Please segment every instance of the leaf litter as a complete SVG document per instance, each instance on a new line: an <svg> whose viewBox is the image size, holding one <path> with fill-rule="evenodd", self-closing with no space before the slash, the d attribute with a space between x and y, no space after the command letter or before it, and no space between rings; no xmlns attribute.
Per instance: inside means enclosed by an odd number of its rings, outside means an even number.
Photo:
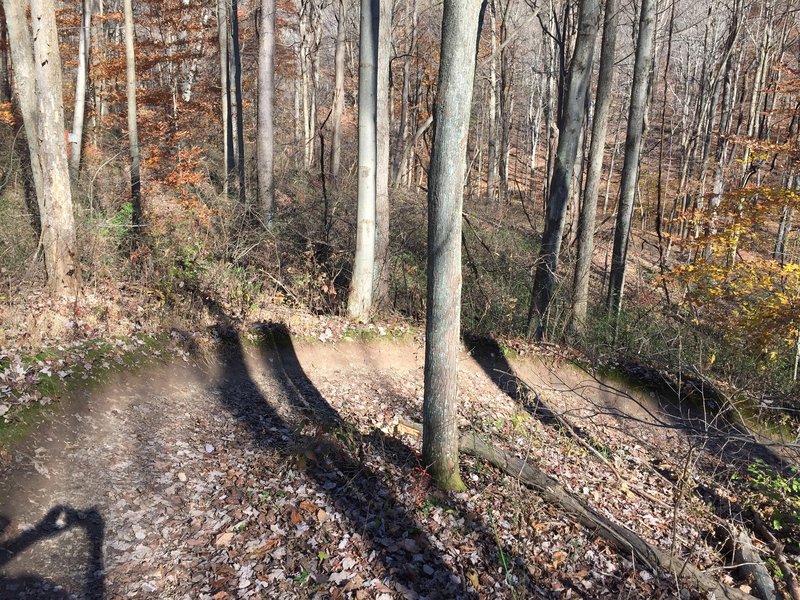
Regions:
<svg viewBox="0 0 800 600"><path fill-rule="evenodd" d="M8 542L31 530L52 506L94 507L104 520L101 579L105 598L231 598L655 598L692 597L667 575L651 572L614 552L591 531L579 526L516 481L469 457L461 461L468 492L446 495L432 486L421 464L419 439L397 426L403 419L420 420L422 397L421 347L417 341L343 342L343 326L335 339L296 349L306 379L277 370L281 356L250 349L236 369L215 358L203 370L180 360L126 375L92 396L75 414L37 432L29 443L41 445L40 453L22 447L13 454L0 486L3 512L10 520L1 541ZM701 567L726 571L704 534L712 526L707 511L698 501L675 502L674 491L652 467L654 455L677 469L687 441L676 435L667 438L645 424L625 430L609 416L580 418L593 407L578 394L540 381L541 394L604 446L624 480L560 430L529 413L464 356L460 374L461 404L459 425L538 465L600 512ZM86 541L79 531L72 530L40 541L3 567L0 583L10 590L32 572L41 589L63 589L79 598L86 591ZM309 407L321 398L335 416L333 424ZM52 372L61 365L43 365Z"/></svg>

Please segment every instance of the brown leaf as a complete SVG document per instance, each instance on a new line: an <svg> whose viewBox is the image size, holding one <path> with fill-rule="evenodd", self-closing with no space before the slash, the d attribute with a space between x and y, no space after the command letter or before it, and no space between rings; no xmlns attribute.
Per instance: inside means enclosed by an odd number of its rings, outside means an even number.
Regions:
<svg viewBox="0 0 800 600"><path fill-rule="evenodd" d="M307 512L312 514L317 511L317 506L308 500L305 500L300 503L299 508Z"/></svg>
<svg viewBox="0 0 800 600"><path fill-rule="evenodd" d="M296 525L303 521L303 518L300 513L294 510L292 510L290 516L291 524Z"/></svg>

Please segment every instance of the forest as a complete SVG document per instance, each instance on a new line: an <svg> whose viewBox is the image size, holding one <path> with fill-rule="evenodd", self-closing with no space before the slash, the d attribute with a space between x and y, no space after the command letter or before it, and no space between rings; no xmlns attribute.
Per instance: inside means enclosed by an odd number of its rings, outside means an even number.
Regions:
<svg viewBox="0 0 800 600"><path fill-rule="evenodd" d="M800 6L789 0L4 0L0 8L0 598L311 598L404 599L563 598L800 598L800 100Z"/></svg>

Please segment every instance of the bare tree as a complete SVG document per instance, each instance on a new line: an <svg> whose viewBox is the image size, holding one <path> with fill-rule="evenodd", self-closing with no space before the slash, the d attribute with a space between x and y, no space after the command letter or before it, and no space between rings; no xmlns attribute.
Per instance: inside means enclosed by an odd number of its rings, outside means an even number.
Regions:
<svg viewBox="0 0 800 600"><path fill-rule="evenodd" d="M42 169L39 156L39 139L37 123L38 118L37 113L33 44L27 17L25 4L16 0L3 0L3 4L7 28L13 73L13 88L17 103L23 118L30 159L31 173L37 200L41 209L44 196L42 181Z"/></svg>
<svg viewBox="0 0 800 600"><path fill-rule="evenodd" d="M129 148L131 163L131 198L133 210L132 218L133 226L139 228L144 225L143 210L141 196L140 163L140 151L138 135L136 90L136 74L134 44L134 25L132 7L132 0L124 0L125 43L126 63L127 101Z"/></svg>
<svg viewBox="0 0 800 600"><path fill-rule="evenodd" d="M630 103L629 108L623 167L620 186L620 197L615 229L608 299L608 308L614 315L618 315L621 309L630 230L639 171L639 165L648 93L648 87L654 47L656 0L643 0L641 5Z"/></svg>
<svg viewBox="0 0 800 600"><path fill-rule="evenodd" d="M594 249L594 234L596 213L610 108L613 95L614 63L616 44L618 17L617 0L606 0L600 61L589 154L589 167L587 172L579 223L579 233L578 250L575 272L572 325L577 332L584 328L587 311L590 271Z"/></svg>
<svg viewBox="0 0 800 600"><path fill-rule="evenodd" d="M555 281L572 179L581 132L584 123L586 91L590 81L595 38L600 13L599 0L581 0L579 7L578 32L568 77L565 105L559 124L559 136L554 168L548 195L546 221L533 284L528 320L528 333L540 339L545 335L547 315L555 290Z"/></svg>
<svg viewBox="0 0 800 600"><path fill-rule="evenodd" d="M376 110L376 251L374 277L374 300L379 306L388 296L389 231L390 227L389 186L390 134L391 128L389 106L389 87L392 20L392 0L373 0L379 11L377 59Z"/></svg>
<svg viewBox="0 0 800 600"><path fill-rule="evenodd" d="M70 144L69 165L73 181L77 181L79 173L81 158L87 88L91 24L91 0L83 0L81 26L79 33L78 63L76 77L76 83L72 130L70 136Z"/></svg>
<svg viewBox="0 0 800 600"><path fill-rule="evenodd" d="M427 303L423 419L423 463L437 483L445 489L463 489L458 460L457 393L458 356L460 347L461 273L461 231L464 176L466 165L466 151L473 89L478 25L481 0L444 0L438 89L434 109L434 141L431 158L428 192L428 236Z"/></svg>
<svg viewBox="0 0 800 600"><path fill-rule="evenodd" d="M341 132L345 103L344 81L345 77L346 23L348 0L337 0L337 27L334 64L335 73L334 78L334 92L332 112L332 135L330 155L330 173L335 185L338 179L341 161Z"/></svg>
<svg viewBox="0 0 800 600"><path fill-rule="evenodd" d="M273 219L274 191L273 120L274 85L275 16L275 0L262 0L260 19L258 81L258 127L257 144L259 209L265 226L270 227Z"/></svg>
<svg viewBox="0 0 800 600"><path fill-rule="evenodd" d="M220 68L221 112L223 148L224 175L223 180L223 193L227 195L230 175L233 170L233 159L234 155L233 138L231 127L231 115L228 47L229 43L228 24L228 7L227 0L218 0L217 7L218 45Z"/></svg>
<svg viewBox="0 0 800 600"><path fill-rule="evenodd" d="M42 170L42 195L39 199L41 226L41 238L49 287L53 294L76 295L80 288L81 275L77 251L76 238L65 137L61 62L56 25L54 0L30 0L32 29L35 84L37 133L39 137L39 160ZM23 19L26 28L27 19Z"/></svg>
<svg viewBox="0 0 800 600"><path fill-rule="evenodd" d="M359 128L359 139L358 154L359 166L356 247L352 278L348 303L348 311L351 318L364 322L368 319L372 308L376 231L375 227L376 195L376 82L377 57L378 13L373 10L373 0L361 0L360 32L358 120Z"/></svg>
<svg viewBox="0 0 800 600"><path fill-rule="evenodd" d="M238 0L231 0L230 22L231 26L231 41L233 53L233 77L236 113L236 129L237 159L236 163L238 178L238 195L240 202L244 205L246 201L245 154L242 83L242 74L238 12Z"/></svg>

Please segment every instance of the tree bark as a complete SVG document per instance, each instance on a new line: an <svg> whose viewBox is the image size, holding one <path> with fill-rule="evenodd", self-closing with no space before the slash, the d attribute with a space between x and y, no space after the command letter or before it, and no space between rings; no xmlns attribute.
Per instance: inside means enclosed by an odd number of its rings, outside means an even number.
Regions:
<svg viewBox="0 0 800 600"><path fill-rule="evenodd" d="M575 331L582 331L585 326L588 304L588 293L592 260L594 248L594 234L597 206L611 102L613 95L614 61L615 57L618 17L618 9L617 0L606 0L600 61L589 155L589 165L584 189L582 209L580 213L578 251L575 272L572 326Z"/></svg>
<svg viewBox="0 0 800 600"><path fill-rule="evenodd" d="M138 229L144 226L143 209L141 195L140 166L140 150L138 136L136 91L136 77L134 43L134 27L132 7L132 0L124 0L124 9L126 68L127 94L127 104L129 147L131 163L131 181L132 223L139 233Z"/></svg>
<svg viewBox="0 0 800 600"><path fill-rule="evenodd" d="M246 205L245 152L243 113L243 105L241 59L238 17L238 0L231 0L231 11L230 15L231 27L231 40L233 52L233 72L236 113L237 172L238 176L238 197L242 205Z"/></svg>
<svg viewBox="0 0 800 600"><path fill-rule="evenodd" d="M262 220L266 227L271 227L273 218L274 194L273 114L274 92L275 13L275 0L262 0L260 17L258 81L258 138L257 142L258 178L258 202Z"/></svg>
<svg viewBox="0 0 800 600"><path fill-rule="evenodd" d="M427 300L423 418L423 464L437 483L444 489L465 489L460 476L458 456L457 367L460 344L461 274L461 231L464 176L474 77L478 22L482 0L445 0L442 27L440 63L437 95L434 108L434 140L431 157L428 192L428 239Z"/></svg>
<svg viewBox="0 0 800 600"><path fill-rule="evenodd" d="M335 74L334 93L332 113L332 136L330 156L330 173L332 181L337 185L341 159L341 133L345 102L344 82L345 78L345 59L347 0L338 0L337 19L337 28L334 64Z"/></svg>
<svg viewBox="0 0 800 600"><path fill-rule="evenodd" d="M77 182L80 168L87 87L91 24L91 0L82 0L82 23L79 35L79 44L72 132L70 136L70 143L69 166L73 181Z"/></svg>
<svg viewBox="0 0 800 600"><path fill-rule="evenodd" d="M595 38L600 13L599 0L581 0L579 8L578 34L570 67L564 108L559 126L559 137L554 168L550 186L547 207L547 216L532 291L532 295L528 318L528 333L542 340L546 332L548 312L555 290L555 281L573 172L581 130L584 123L586 91L590 81Z"/></svg>
<svg viewBox="0 0 800 600"><path fill-rule="evenodd" d="M14 0L3 0L3 4L8 34L13 72L13 89L23 120L30 159L31 175L41 217L44 194L42 180L42 169L40 161L37 107L33 44L27 17L25 3Z"/></svg>
<svg viewBox="0 0 800 600"><path fill-rule="evenodd" d="M233 138L231 130L231 118L228 47L229 42L228 25L228 15L227 0L218 0L217 5L218 43L220 70L220 107L222 126L223 163L223 194L227 195L230 175L233 169Z"/></svg>
<svg viewBox="0 0 800 600"><path fill-rule="evenodd" d="M6 23L5 13L2 4L0 4L0 103L5 103L11 101L9 51L9 38Z"/></svg>
<svg viewBox="0 0 800 600"><path fill-rule="evenodd" d="M379 13L377 59L376 112L376 141L377 145L376 162L376 260L374 276L374 302L378 307L387 300L389 288L389 245L390 223L389 191L390 137L389 89L392 18L392 0L373 0Z"/></svg>
<svg viewBox="0 0 800 600"><path fill-rule="evenodd" d="M39 160L42 170L42 196L39 200L41 223L41 240L44 251L45 264L50 292L56 295L75 296L79 292L81 274L78 259L65 136L61 62L56 25L54 0L30 0L31 21L34 25L33 34L33 47Z"/></svg>
<svg viewBox="0 0 800 600"><path fill-rule="evenodd" d="M631 90L624 158L620 187L620 197L615 229L608 299L608 309L616 317L621 311L628 246L633 208L638 178L645 112L647 101L649 76L651 68L655 33L655 22L656 4L655 0L642 0L636 49L633 80Z"/></svg>
<svg viewBox="0 0 800 600"><path fill-rule="evenodd" d="M359 109L358 119L359 131L359 167L356 248L352 279L348 303L348 311L351 318L363 322L368 320L372 309L373 281L375 266L376 214L376 88L378 12L374 11L373 0L362 0L360 20Z"/></svg>

